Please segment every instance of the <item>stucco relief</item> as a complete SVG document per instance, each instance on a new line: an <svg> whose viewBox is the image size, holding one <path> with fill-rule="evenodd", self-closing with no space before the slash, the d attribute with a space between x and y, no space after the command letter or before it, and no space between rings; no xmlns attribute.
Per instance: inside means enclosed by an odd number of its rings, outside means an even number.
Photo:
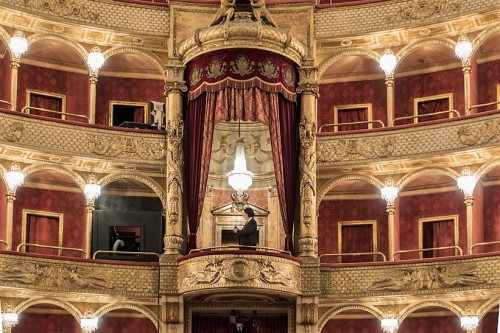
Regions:
<svg viewBox="0 0 500 333"><path fill-rule="evenodd" d="M106 136L91 134L88 137L88 146L91 152L101 156L118 157L138 157L148 159L161 160L164 156L164 149L162 145L155 145L156 142L148 141L141 138Z"/></svg>
<svg viewBox="0 0 500 333"><path fill-rule="evenodd" d="M313 216L313 199L316 194L316 153L314 150L314 145L316 137L316 127L315 122L310 121L305 115L299 125L299 134L301 146L299 161L299 166L301 175L300 178L300 192L302 199L302 213L303 221L306 226L310 226Z"/></svg>
<svg viewBox="0 0 500 333"><path fill-rule="evenodd" d="M322 162L348 160L356 160L362 158L368 159L373 158L383 158L392 156L397 140L396 136L386 137L359 139L331 140L327 142L318 142L317 153L318 151L318 160Z"/></svg>
<svg viewBox="0 0 500 333"><path fill-rule="evenodd" d="M184 123L182 119L182 115L179 113L175 119L169 121L167 125L168 148L167 155L167 165L168 169L167 174L167 184L168 206L167 214L169 219L168 219L171 224L175 224L178 222L180 209L179 206L181 199L183 189L182 182L183 156L182 139L184 131Z"/></svg>
<svg viewBox="0 0 500 333"><path fill-rule="evenodd" d="M92 21L97 21L99 18L99 13L89 10L86 5L79 2L80 1L62 0L23 0L25 5L41 11L45 13L49 12L54 14L58 16L67 17L74 17L79 18L88 19Z"/></svg>
<svg viewBox="0 0 500 333"><path fill-rule="evenodd" d="M476 264L466 264L459 266L444 266L439 265L413 269L407 269L395 271L392 275L375 280L368 288L367 291L412 291L453 288L457 288L480 285L487 282L475 273Z"/></svg>
<svg viewBox="0 0 500 333"><path fill-rule="evenodd" d="M458 133L459 138L462 143L467 146L471 146L484 144L493 141L497 141L500 137L500 121L499 119L485 122L477 126L473 125L464 126L459 128Z"/></svg>
<svg viewBox="0 0 500 333"><path fill-rule="evenodd" d="M10 142L17 142L20 140L24 130L24 126L23 123L19 122L3 122L0 128L0 136L4 139Z"/></svg>
<svg viewBox="0 0 500 333"><path fill-rule="evenodd" d="M236 258L234 259L217 259L211 260L200 270L191 273L182 279L182 287L188 287L206 284L211 285L219 283L258 283L268 285L278 285L292 288L296 286L296 282L293 276L293 272L282 265L278 270L275 266L276 264L268 260L260 259L250 259Z"/></svg>
<svg viewBox="0 0 500 333"><path fill-rule="evenodd" d="M386 20L390 23L395 23L417 21L417 22L434 17L442 16L450 13L455 14L460 12L461 6L459 1L425 0L420 0L416 2L408 4L400 9L397 14L386 17Z"/></svg>

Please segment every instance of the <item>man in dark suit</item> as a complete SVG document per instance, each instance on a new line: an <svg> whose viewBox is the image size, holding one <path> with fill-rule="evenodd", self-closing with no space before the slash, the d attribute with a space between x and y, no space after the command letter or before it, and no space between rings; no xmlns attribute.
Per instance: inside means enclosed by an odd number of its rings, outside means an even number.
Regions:
<svg viewBox="0 0 500 333"><path fill-rule="evenodd" d="M238 235L239 241L239 245L253 246L257 246L258 235L257 224L254 218L254 212L252 208L248 207L243 210L243 216L246 222L242 229L240 231L235 225L233 232ZM255 249L250 247L240 247L240 249Z"/></svg>

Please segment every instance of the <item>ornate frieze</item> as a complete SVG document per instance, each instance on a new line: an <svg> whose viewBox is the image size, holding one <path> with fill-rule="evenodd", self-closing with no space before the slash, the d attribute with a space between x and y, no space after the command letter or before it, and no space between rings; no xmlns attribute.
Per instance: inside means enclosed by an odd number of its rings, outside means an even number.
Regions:
<svg viewBox="0 0 500 333"><path fill-rule="evenodd" d="M175 225L179 221L180 205L183 188L182 176L183 162L183 156L182 139L184 131L184 123L182 118L182 114L179 113L173 120L169 120L167 126L167 136L168 140L167 149L167 175L168 217L168 222Z"/></svg>
<svg viewBox="0 0 500 333"><path fill-rule="evenodd" d="M118 157L138 157L146 159L160 160L163 159L165 154L163 145L156 145L142 138L136 137L116 137L105 135L92 134L88 136L88 144L91 152L101 156Z"/></svg>
<svg viewBox="0 0 500 333"><path fill-rule="evenodd" d="M500 119L496 119L494 120L488 121L481 124L470 125L461 127L458 130L458 135L460 140L464 145L469 146L480 145L485 144L492 141L494 142L498 142L500 135Z"/></svg>
<svg viewBox="0 0 500 333"><path fill-rule="evenodd" d="M424 0L419 0L417 1L404 4L399 10L396 15L388 15L386 19L388 23L413 22L420 22L431 18L444 16L450 14L456 14L460 12L461 6L460 1Z"/></svg>
<svg viewBox="0 0 500 333"><path fill-rule="evenodd" d="M57 16L79 18L95 22L99 22L99 12L93 11L89 9L87 5L79 1L71 0L23 0L25 5L43 13L51 13Z"/></svg>
<svg viewBox="0 0 500 333"><path fill-rule="evenodd" d="M262 256L242 256L228 255L226 256L212 256L207 260L191 260L183 262L180 267L179 276L179 289L183 290L241 285L250 285L253 287L294 291L298 286L298 281L299 271L297 263L277 258Z"/></svg>
<svg viewBox="0 0 500 333"><path fill-rule="evenodd" d="M0 126L0 137L9 142L17 142L20 140L24 130L24 126L22 122L19 122L16 121L12 122L3 122Z"/></svg>
<svg viewBox="0 0 500 333"><path fill-rule="evenodd" d="M327 142L319 142L317 147L318 159L321 162L327 161L356 160L362 158L367 159L391 157L396 141L396 136L387 136L385 137L373 137L362 139L349 139L331 140Z"/></svg>

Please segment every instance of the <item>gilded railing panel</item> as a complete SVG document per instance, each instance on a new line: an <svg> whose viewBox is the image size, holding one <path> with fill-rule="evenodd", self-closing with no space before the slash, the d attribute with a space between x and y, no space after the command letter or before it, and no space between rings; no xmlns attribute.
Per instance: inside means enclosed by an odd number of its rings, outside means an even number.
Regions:
<svg viewBox="0 0 500 333"><path fill-rule="evenodd" d="M159 165L164 164L165 158L164 146L165 140L165 135L157 132L153 133L114 130L50 121L4 113L0 113L0 144L54 154L61 156L73 156L140 164L150 164Z"/></svg>
<svg viewBox="0 0 500 333"><path fill-rule="evenodd" d="M421 158L459 152L463 152L476 148L496 147L500 139L500 113L486 115L433 124L401 128L396 127L382 131L329 135L322 135L317 138L317 145L318 167L336 164L336 165L358 163L362 161L393 160L407 158Z"/></svg>

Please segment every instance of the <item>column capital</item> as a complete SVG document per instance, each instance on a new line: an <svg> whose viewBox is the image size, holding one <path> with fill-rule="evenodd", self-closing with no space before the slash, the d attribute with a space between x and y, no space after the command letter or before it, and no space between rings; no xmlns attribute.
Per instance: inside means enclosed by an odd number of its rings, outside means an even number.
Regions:
<svg viewBox="0 0 500 333"><path fill-rule="evenodd" d="M89 83L92 84L96 84L98 81L98 75L94 73L93 73L89 75Z"/></svg>
<svg viewBox="0 0 500 333"><path fill-rule="evenodd" d="M385 77L385 83L386 87L394 87L394 79L393 75L390 75Z"/></svg>
<svg viewBox="0 0 500 333"><path fill-rule="evenodd" d="M463 64L462 68L462 72L465 74L470 74L472 70L472 68L470 62Z"/></svg>
<svg viewBox="0 0 500 333"><path fill-rule="evenodd" d="M298 241L298 245L299 249L298 248L299 256L302 257L317 257L318 253L318 239L314 237L310 237L306 236L307 237L300 237Z"/></svg>
<svg viewBox="0 0 500 333"><path fill-rule="evenodd" d="M386 207L386 212L390 215L394 215L396 210L394 204L392 203L388 203Z"/></svg>
<svg viewBox="0 0 500 333"><path fill-rule="evenodd" d="M12 203L16 200L16 196L15 192L9 191L8 192L6 196L6 199L8 203Z"/></svg>
<svg viewBox="0 0 500 333"><path fill-rule="evenodd" d="M309 94L313 95L318 99L319 95L318 68L309 64L299 68L299 79L298 86L296 90L297 94Z"/></svg>
<svg viewBox="0 0 500 333"><path fill-rule="evenodd" d="M187 83L183 79L185 67L179 60L171 60L169 64L165 66L164 74L165 76L164 95L167 96L171 93L183 93L187 92L188 88L185 83Z"/></svg>
<svg viewBox="0 0 500 333"><path fill-rule="evenodd" d="M13 58L11 61L10 66L11 69L15 69L16 70L20 68L20 59Z"/></svg>
<svg viewBox="0 0 500 333"><path fill-rule="evenodd" d="M181 254L183 247L184 243L184 239L182 236L176 235L165 235L164 238L164 254Z"/></svg>
<svg viewBox="0 0 500 333"><path fill-rule="evenodd" d="M465 205L468 206L472 206L474 201L474 198L471 196L465 196L464 201Z"/></svg>
<svg viewBox="0 0 500 333"><path fill-rule="evenodd" d="M93 201L87 201L85 209L86 211L86 213L92 213L95 209L95 202Z"/></svg>

